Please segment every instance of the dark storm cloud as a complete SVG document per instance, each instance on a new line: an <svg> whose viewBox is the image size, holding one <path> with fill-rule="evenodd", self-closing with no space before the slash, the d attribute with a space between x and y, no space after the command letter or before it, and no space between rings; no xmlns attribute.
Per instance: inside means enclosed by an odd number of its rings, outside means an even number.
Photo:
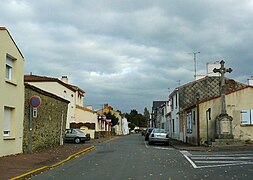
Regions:
<svg viewBox="0 0 253 180"><path fill-rule="evenodd" d="M0 24L8 28L25 57L25 72L48 76L59 77L66 75L70 78L70 82L84 89L87 94L85 103L96 105L106 103L125 111L135 108L142 112L145 106L150 108L153 100L167 100L169 87L171 91L178 85L179 81L183 84L193 80L194 71L193 52L201 51L197 56L197 74L204 74L207 62L224 59L227 65L235 70L228 76L245 83L252 74L253 44L253 2L245 0L241 1L233 0L229 1L221 0L216 1L206 0L192 0L173 1L161 0L157 1L145 0L136 1L132 0L86 1L59 0L49 1L10 0L1 3Z"/></svg>

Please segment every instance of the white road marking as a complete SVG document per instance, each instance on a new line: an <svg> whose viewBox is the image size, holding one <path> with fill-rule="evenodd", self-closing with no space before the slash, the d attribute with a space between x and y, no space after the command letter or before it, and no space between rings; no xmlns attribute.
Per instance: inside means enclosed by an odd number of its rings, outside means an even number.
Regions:
<svg viewBox="0 0 253 180"><path fill-rule="evenodd" d="M192 156L191 159L207 159L205 160L212 159L226 159L231 160L235 159L233 160L237 159L235 160L244 159L245 160L249 159L253 159L253 157L227 157L221 156L223 157L215 156L217 157L208 156L204 156L200 157Z"/></svg>
<svg viewBox="0 0 253 180"><path fill-rule="evenodd" d="M198 168L194 162L188 157L188 155L192 155L187 151L180 151L183 155L190 163L194 168Z"/></svg>
<svg viewBox="0 0 253 180"><path fill-rule="evenodd" d="M253 154L241 154L223 155L193 155L187 151L180 151L182 154L194 168L208 168L213 167L230 166L248 164L253 164L253 162L247 161L242 161L245 160L252 160L253 158ZM201 164L216 164L216 165L198 166L197 167L196 163ZM249 157L241 157L243 156L251 156ZM211 160L218 160L216 161L209 161ZM226 160L230 160L231 161L226 161ZM195 160L197 161L194 161ZM198 161L199 160L201 161ZM205 160L207 161L204 161ZM224 161L221 161L222 160ZM233 160L235 161L232 161Z"/></svg>
<svg viewBox="0 0 253 180"><path fill-rule="evenodd" d="M196 163L200 163L209 164L207 163L214 164L218 164L221 163L219 164L227 163L231 164L236 163L242 163L245 161L193 161Z"/></svg>
<svg viewBox="0 0 253 180"><path fill-rule="evenodd" d="M149 148L146 141L144 141L144 143L147 149L148 148Z"/></svg>

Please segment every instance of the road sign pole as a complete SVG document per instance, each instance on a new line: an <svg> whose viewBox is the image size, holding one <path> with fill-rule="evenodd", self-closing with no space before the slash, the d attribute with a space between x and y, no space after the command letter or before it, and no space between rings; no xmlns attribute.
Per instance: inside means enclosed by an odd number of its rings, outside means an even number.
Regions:
<svg viewBox="0 0 253 180"><path fill-rule="evenodd" d="M30 104L30 112L29 127L29 142L28 149L31 154L32 151L32 122L33 112L33 108Z"/></svg>

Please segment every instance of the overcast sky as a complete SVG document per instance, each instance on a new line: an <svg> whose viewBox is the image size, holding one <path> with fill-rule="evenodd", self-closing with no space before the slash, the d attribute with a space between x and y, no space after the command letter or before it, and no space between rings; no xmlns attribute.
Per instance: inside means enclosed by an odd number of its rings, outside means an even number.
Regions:
<svg viewBox="0 0 253 180"><path fill-rule="evenodd" d="M22 0L0 0L0 26L7 27L25 58L25 74L31 73L39 75L59 78L63 75L67 75L70 83L80 87L86 92L85 105L92 105L96 108L101 107L101 104L108 103L115 108L127 112L136 108L141 114L146 106L150 111L153 100L166 100L170 89L171 93L178 85L180 80L181 85L194 80L194 69L193 52L201 52L197 56L197 74L206 74L206 62L225 60L225 66L233 68L233 72L227 76L241 82L246 83L248 78L253 75L253 1L249 0L137 0L47 0L40 1Z"/></svg>

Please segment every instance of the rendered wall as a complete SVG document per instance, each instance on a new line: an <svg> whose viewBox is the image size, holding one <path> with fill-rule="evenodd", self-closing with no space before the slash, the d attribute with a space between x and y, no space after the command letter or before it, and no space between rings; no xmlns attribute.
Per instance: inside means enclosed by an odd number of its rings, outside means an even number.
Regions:
<svg viewBox="0 0 253 180"><path fill-rule="evenodd" d="M23 128L24 104L24 86L23 82L24 70L24 60L22 56L15 45L7 31L8 30L0 30L0 85L1 89L0 104L0 157L3 156L20 153L22 152ZM4 108L5 106L13 108L13 118L11 124L11 136L7 138L3 136L4 118ZM5 72L6 57L7 53L16 59L13 68L13 80L9 81L5 78L6 70Z"/></svg>

